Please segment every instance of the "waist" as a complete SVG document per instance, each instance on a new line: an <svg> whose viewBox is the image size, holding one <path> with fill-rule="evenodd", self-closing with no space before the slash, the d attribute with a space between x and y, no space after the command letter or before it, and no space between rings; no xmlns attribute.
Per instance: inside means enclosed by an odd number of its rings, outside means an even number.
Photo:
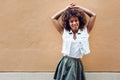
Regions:
<svg viewBox="0 0 120 80"><path fill-rule="evenodd" d="M80 60L80 58L76 58L69 56L65 55L64 57L76 60Z"/></svg>

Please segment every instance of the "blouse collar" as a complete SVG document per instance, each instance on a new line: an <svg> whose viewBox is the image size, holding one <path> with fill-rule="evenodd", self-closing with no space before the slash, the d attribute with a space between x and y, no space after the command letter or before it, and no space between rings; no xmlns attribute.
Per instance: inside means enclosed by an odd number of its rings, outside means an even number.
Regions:
<svg viewBox="0 0 120 80"><path fill-rule="evenodd" d="M79 29L77 33L77 34L81 34L81 30ZM72 29L71 31L70 29L69 34L73 34Z"/></svg>

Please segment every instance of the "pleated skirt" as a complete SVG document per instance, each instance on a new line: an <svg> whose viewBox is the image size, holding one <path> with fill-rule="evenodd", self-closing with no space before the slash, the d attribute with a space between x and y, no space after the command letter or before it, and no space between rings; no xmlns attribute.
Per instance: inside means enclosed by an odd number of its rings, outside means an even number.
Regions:
<svg viewBox="0 0 120 80"><path fill-rule="evenodd" d="M67 56L63 56L63 57L59 62L57 66L56 70L54 74L54 80L85 80L85 76L83 67L82 63L80 59L72 58Z"/></svg>

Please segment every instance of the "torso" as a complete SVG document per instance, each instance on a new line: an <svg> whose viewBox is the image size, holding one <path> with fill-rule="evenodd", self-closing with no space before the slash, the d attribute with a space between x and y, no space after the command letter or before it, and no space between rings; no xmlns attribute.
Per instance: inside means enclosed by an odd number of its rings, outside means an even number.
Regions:
<svg viewBox="0 0 120 80"><path fill-rule="evenodd" d="M74 34L72 31L70 31L64 30L62 37L63 39L63 44L62 53L65 55L76 58L81 58L83 54L82 52L81 54L81 47L83 47L82 43L81 45L82 41L82 38L86 37L87 40L88 32L87 34L86 29L83 30L78 30L78 32Z"/></svg>

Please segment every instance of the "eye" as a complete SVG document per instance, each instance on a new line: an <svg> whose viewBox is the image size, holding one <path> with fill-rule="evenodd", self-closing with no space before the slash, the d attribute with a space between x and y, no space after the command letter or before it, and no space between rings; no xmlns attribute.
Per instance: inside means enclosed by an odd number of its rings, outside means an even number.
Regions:
<svg viewBox="0 0 120 80"><path fill-rule="evenodd" d="M78 20L75 20L75 22L78 22Z"/></svg>
<svg viewBox="0 0 120 80"><path fill-rule="evenodd" d="M73 20L71 20L70 23L73 23Z"/></svg>

